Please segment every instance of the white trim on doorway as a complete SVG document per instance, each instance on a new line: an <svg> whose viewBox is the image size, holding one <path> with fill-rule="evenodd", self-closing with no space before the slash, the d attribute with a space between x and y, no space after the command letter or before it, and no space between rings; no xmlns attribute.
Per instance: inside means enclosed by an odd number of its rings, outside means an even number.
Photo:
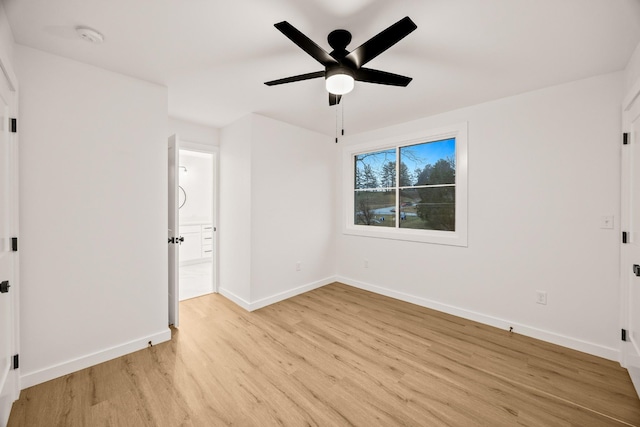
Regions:
<svg viewBox="0 0 640 427"><path fill-rule="evenodd" d="M634 229L639 213L635 207L634 199L638 197L640 190L634 182L638 174L637 153L639 141L636 123L640 116L640 77L625 97L622 106L622 133L629 133L625 146L622 134L620 137L621 157L621 180L620 184L621 198L621 212L620 227L623 232L627 233L627 239L621 239L620 250L620 323L623 337L620 343L620 364L627 369L638 394L640 395L640 353L638 349L637 322L633 317L637 315L637 293L634 297L632 287L637 286L635 277L631 272L631 267L639 261L633 258L637 255L637 240L640 236L640 230Z"/></svg>
<svg viewBox="0 0 640 427"><path fill-rule="evenodd" d="M212 223L214 228L213 237L213 273L212 277L213 281L213 292L219 293L219 247L217 235L218 228L219 208L219 147L211 145L180 140L180 149L194 152L207 153L212 155L213 178L213 187L214 195L212 203Z"/></svg>

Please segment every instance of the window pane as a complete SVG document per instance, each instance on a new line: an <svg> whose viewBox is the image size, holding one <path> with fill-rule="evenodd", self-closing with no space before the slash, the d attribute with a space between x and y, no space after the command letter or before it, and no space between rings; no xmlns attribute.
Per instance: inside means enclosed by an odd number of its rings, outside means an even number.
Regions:
<svg viewBox="0 0 640 427"><path fill-rule="evenodd" d="M455 137L450 139L401 147L400 150L400 186L449 184L455 184Z"/></svg>
<svg viewBox="0 0 640 427"><path fill-rule="evenodd" d="M401 205L400 222L400 228L409 228L450 231L455 231L455 187L445 187L406 189L400 190Z"/></svg>
<svg viewBox="0 0 640 427"><path fill-rule="evenodd" d="M355 166L355 189L389 188L395 186L395 168L396 162L395 160L396 152L395 148L383 151L365 153L354 156Z"/></svg>
<svg viewBox="0 0 640 427"><path fill-rule="evenodd" d="M357 225L365 225L395 227L395 217L396 213L395 204L395 190L387 191L355 191L354 216L354 223Z"/></svg>

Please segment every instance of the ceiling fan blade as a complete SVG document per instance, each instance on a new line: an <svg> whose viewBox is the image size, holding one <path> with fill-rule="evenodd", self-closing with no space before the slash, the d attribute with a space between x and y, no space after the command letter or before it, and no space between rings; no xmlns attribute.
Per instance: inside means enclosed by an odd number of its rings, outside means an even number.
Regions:
<svg viewBox="0 0 640 427"><path fill-rule="evenodd" d="M355 80L364 82L406 87L412 80L412 78L400 75L373 69L363 68L354 71L354 76Z"/></svg>
<svg viewBox="0 0 640 427"><path fill-rule="evenodd" d="M367 41L347 55L344 58L353 63L356 68L361 67L398 42L417 28L417 25L407 16L389 27Z"/></svg>
<svg viewBox="0 0 640 427"><path fill-rule="evenodd" d="M323 65L325 66L338 64L338 62L323 49L309 38L286 21L274 24L274 26L292 41L307 53Z"/></svg>
<svg viewBox="0 0 640 427"><path fill-rule="evenodd" d="M299 81L317 78L325 76L325 71L320 71L316 72L308 73L305 74L293 76L276 80L265 82L265 85L271 86Z"/></svg>
<svg viewBox="0 0 640 427"><path fill-rule="evenodd" d="M337 95L330 93L329 94L329 105L332 106L340 103L340 102L342 95Z"/></svg>

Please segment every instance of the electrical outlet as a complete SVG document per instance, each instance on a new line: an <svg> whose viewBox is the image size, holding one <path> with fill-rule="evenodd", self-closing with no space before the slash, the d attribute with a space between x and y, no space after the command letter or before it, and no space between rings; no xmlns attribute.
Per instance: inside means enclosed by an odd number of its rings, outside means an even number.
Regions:
<svg viewBox="0 0 640 427"><path fill-rule="evenodd" d="M546 305L547 303L547 292L545 291L536 291L536 302L537 304Z"/></svg>
<svg viewBox="0 0 640 427"><path fill-rule="evenodd" d="M302 263L299 261L297 262L296 263L296 271L301 271L302 267Z"/></svg>
<svg viewBox="0 0 640 427"><path fill-rule="evenodd" d="M369 263L368 259L364 259L363 265L365 269L368 269L369 267Z"/></svg>

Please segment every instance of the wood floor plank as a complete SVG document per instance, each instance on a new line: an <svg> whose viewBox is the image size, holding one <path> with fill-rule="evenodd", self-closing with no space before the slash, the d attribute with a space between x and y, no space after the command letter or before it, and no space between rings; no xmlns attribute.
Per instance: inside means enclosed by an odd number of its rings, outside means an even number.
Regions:
<svg viewBox="0 0 640 427"><path fill-rule="evenodd" d="M626 371L613 362L340 284L335 283L250 313L219 295L210 295L181 302L181 328L173 331L171 341L23 390L12 411L9 426L327 426L640 426L640 403Z"/></svg>

